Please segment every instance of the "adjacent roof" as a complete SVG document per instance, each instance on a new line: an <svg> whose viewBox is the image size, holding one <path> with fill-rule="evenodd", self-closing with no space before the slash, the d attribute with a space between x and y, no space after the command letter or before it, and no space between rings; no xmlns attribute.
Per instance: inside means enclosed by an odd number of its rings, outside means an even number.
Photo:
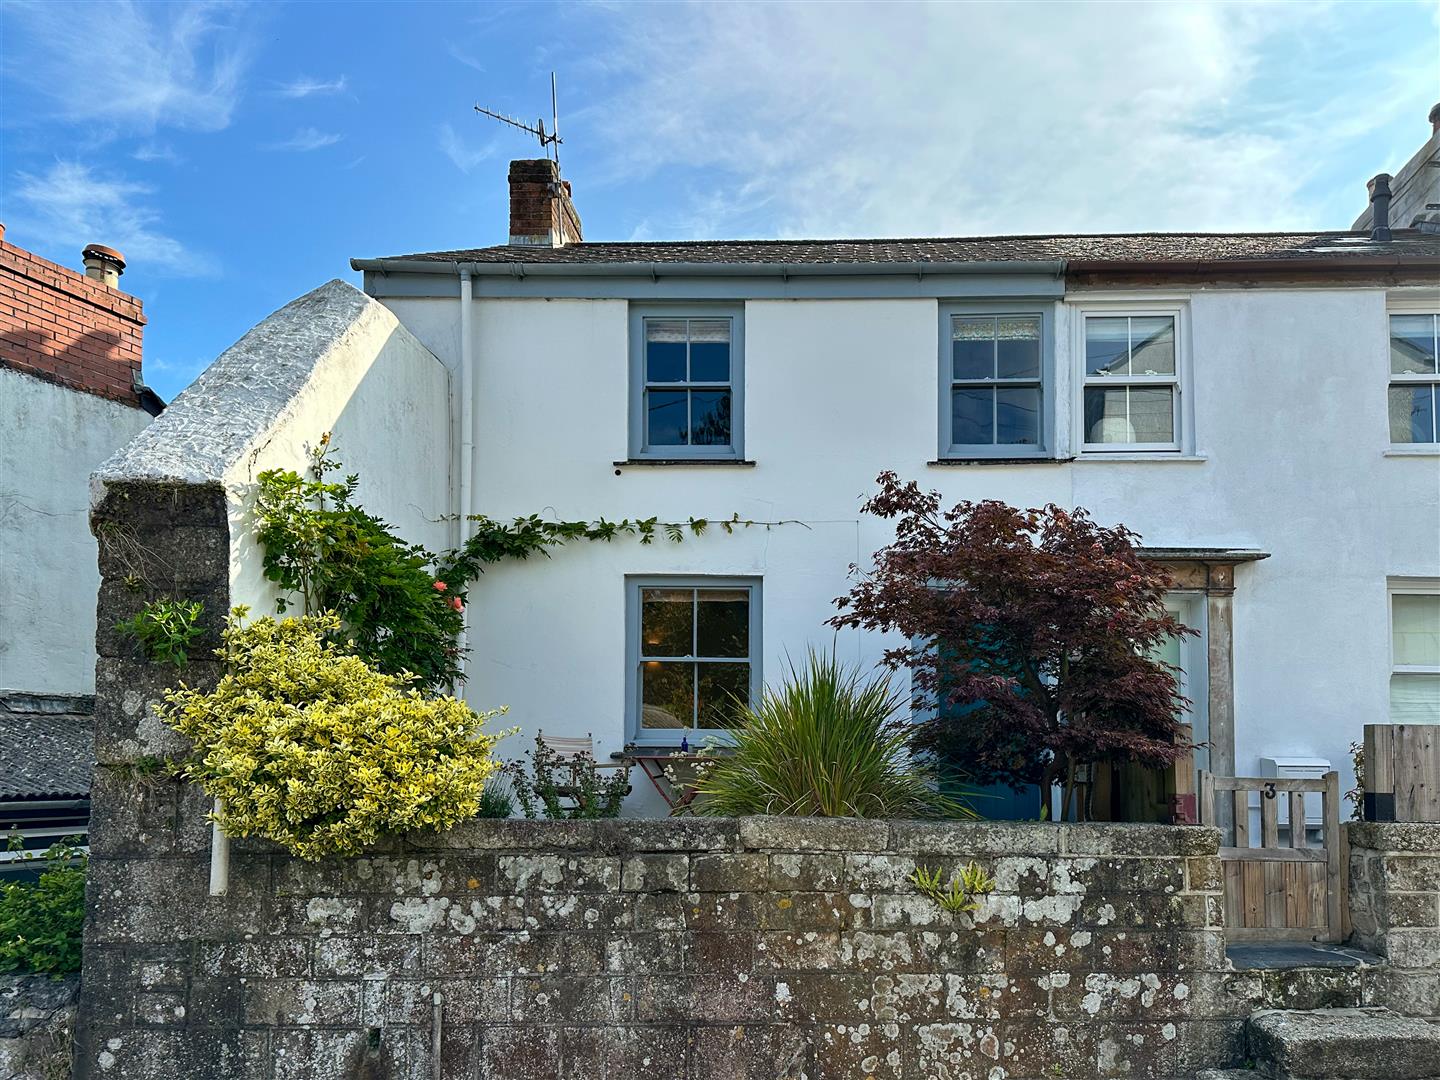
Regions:
<svg viewBox="0 0 1440 1080"><path fill-rule="evenodd" d="M424 264L631 265L678 264L751 265L862 265L991 262L1063 261L1084 266L1137 263L1182 266L1221 263L1278 263L1337 258L1386 265L1440 260L1440 234L1397 229L1394 240L1376 244L1363 232L1247 233L1148 233L1080 235L1032 235L915 239L768 240L665 242L581 242L558 248L504 245L352 260L354 269L424 270Z"/></svg>
<svg viewBox="0 0 1440 1080"><path fill-rule="evenodd" d="M93 770L93 698L63 698L5 692L0 697L0 773L0 801L89 797Z"/></svg>

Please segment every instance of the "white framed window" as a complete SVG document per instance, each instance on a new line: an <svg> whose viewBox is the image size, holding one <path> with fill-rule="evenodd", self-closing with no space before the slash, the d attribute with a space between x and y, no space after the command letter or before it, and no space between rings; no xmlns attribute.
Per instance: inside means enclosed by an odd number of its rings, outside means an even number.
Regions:
<svg viewBox="0 0 1440 1080"><path fill-rule="evenodd" d="M1390 440L1393 445L1440 444L1440 310L1424 311L1392 311L1389 315L1389 362L1388 411Z"/></svg>
<svg viewBox="0 0 1440 1080"><path fill-rule="evenodd" d="M682 737L722 733L739 725L741 707L758 701L761 687L760 654L760 581L752 578L681 577L633 577L627 579L627 681L632 737L637 742L678 744Z"/></svg>
<svg viewBox="0 0 1440 1080"><path fill-rule="evenodd" d="M1042 456L1053 441L1053 355L1054 321L1053 308L1003 304L946 304L941 306L940 409L939 456L944 459Z"/></svg>
<svg viewBox="0 0 1440 1080"><path fill-rule="evenodd" d="M1389 584L1390 645L1391 667L1389 690L1389 715L1391 724L1440 724L1440 579L1393 579Z"/></svg>
<svg viewBox="0 0 1440 1080"><path fill-rule="evenodd" d="M1187 440L1183 402L1187 357L1184 308L1174 304L1140 304L1121 307L1084 308L1079 312L1078 345L1082 373L1079 388L1080 444L1084 453L1177 453Z"/></svg>
<svg viewBox="0 0 1440 1080"><path fill-rule="evenodd" d="M633 458L685 459L743 458L743 306L720 304L631 306L631 362L630 451Z"/></svg>

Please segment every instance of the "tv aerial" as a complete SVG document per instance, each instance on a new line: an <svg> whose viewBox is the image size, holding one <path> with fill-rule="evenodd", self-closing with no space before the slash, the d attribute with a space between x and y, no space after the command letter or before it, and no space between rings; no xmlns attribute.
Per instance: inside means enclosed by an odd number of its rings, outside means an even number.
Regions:
<svg viewBox="0 0 1440 1080"><path fill-rule="evenodd" d="M543 118L538 119L533 126L507 115L484 107L478 104L474 106L476 112L523 131L537 138L543 153L559 167L559 147L563 142L558 133L558 111L555 72L550 76L552 104L552 125L549 131L545 129Z"/></svg>

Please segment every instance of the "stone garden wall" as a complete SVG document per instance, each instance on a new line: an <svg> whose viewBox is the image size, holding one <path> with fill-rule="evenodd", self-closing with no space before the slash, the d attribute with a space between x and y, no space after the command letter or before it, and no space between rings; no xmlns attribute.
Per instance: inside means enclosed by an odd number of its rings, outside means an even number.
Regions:
<svg viewBox="0 0 1440 1080"><path fill-rule="evenodd" d="M173 784L134 784L112 771L105 803L113 809L92 864L79 1076L120 1078L502 1078L508 1080L593 1077L718 1078L985 1077L1184 1077L1236 1058L1238 1030L1252 1005L1226 990L1216 833L1209 829L1142 825L938 824L778 819L569 822L477 821L443 836L411 837L367 858L307 865L258 843L235 843L229 894L209 897L203 799ZM918 863L951 871L973 858L988 867L998 886L973 916L945 913L906 881Z"/></svg>

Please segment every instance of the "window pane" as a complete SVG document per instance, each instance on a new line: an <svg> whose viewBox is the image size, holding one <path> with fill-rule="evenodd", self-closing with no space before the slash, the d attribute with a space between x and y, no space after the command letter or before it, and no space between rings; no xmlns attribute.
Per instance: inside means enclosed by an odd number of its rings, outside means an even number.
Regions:
<svg viewBox="0 0 1440 1080"><path fill-rule="evenodd" d="M693 391L691 395L692 431L692 445L708 445L725 446L731 443L731 395L729 391Z"/></svg>
<svg viewBox="0 0 1440 1080"><path fill-rule="evenodd" d="M978 317L957 317L952 320L952 368L953 378L960 381L990 379L995 376L995 331L996 319L991 316Z"/></svg>
<svg viewBox="0 0 1440 1080"><path fill-rule="evenodd" d="M1137 442L1127 417L1126 389L1122 387L1114 389L1100 389L1088 388L1084 391L1085 441L1092 444L1110 443L1123 444Z"/></svg>
<svg viewBox="0 0 1440 1080"><path fill-rule="evenodd" d="M687 416L687 394L683 391L659 391L651 390L646 392L647 404L647 443L651 446L673 446L686 444L688 427Z"/></svg>
<svg viewBox="0 0 1440 1080"><path fill-rule="evenodd" d="M1130 387L1129 392L1129 422L1134 434L1134 441L1141 443L1169 443L1174 441L1173 392L1170 387Z"/></svg>
<svg viewBox="0 0 1440 1080"><path fill-rule="evenodd" d="M1440 667L1440 595L1393 594L1392 602L1393 663L1398 666L1417 666Z"/></svg>
<svg viewBox="0 0 1440 1080"><path fill-rule="evenodd" d="M687 662L668 663L656 661L645 661L640 666L641 692L641 727L646 728L689 728L693 726L694 693L694 664Z"/></svg>
<svg viewBox="0 0 1440 1080"><path fill-rule="evenodd" d="M646 319L645 323L646 339L646 379L650 382L683 382L686 377L686 321L682 319Z"/></svg>
<svg viewBox="0 0 1440 1080"><path fill-rule="evenodd" d="M690 382L728 382L730 378L730 319L691 319L689 323L690 345Z"/></svg>
<svg viewBox="0 0 1440 1080"><path fill-rule="evenodd" d="M1435 317L1430 315L1418 315L1400 316L1390 316L1390 344L1391 368L1393 373L1435 373L1437 369L1437 360L1435 352Z"/></svg>
<svg viewBox="0 0 1440 1080"><path fill-rule="evenodd" d="M1125 317L1108 317L1104 318L1086 318L1085 323L1086 375L1128 374L1128 355L1129 319Z"/></svg>
<svg viewBox="0 0 1440 1080"><path fill-rule="evenodd" d="M1388 394L1390 436L1393 443L1427 443L1435 441L1434 414L1434 388L1429 383L1411 386L1391 385Z"/></svg>
<svg viewBox="0 0 1440 1080"><path fill-rule="evenodd" d="M749 653L749 591L744 589L700 589L697 593L697 655L707 657L746 657Z"/></svg>
<svg viewBox="0 0 1440 1080"><path fill-rule="evenodd" d="M1416 674L1396 674L1391 676L1390 687L1390 722L1398 724L1440 724L1440 675Z"/></svg>
<svg viewBox="0 0 1440 1080"><path fill-rule="evenodd" d="M1175 368L1174 319L1168 316L1158 317L1136 317L1131 319L1131 332L1132 344L1130 373L1134 375L1153 375L1174 374Z"/></svg>
<svg viewBox="0 0 1440 1080"><path fill-rule="evenodd" d="M1041 355L1041 320L1037 317L1006 317L998 320L997 337L997 374L999 378L1039 378Z"/></svg>
<svg viewBox="0 0 1440 1080"><path fill-rule="evenodd" d="M1039 441L1040 413L1040 388L1022 387L1018 388L1000 388L996 390L996 442L1002 444L1016 444L1037 445Z"/></svg>
<svg viewBox="0 0 1440 1080"><path fill-rule="evenodd" d="M641 655L679 657L692 655L693 589L646 588L641 590Z"/></svg>
<svg viewBox="0 0 1440 1080"><path fill-rule="evenodd" d="M699 671L698 682L699 728L731 728L741 726L743 708L749 703L750 664L746 663L712 664L697 664Z"/></svg>
<svg viewBox="0 0 1440 1080"><path fill-rule="evenodd" d="M988 388L957 388L952 393L952 442L956 445L994 445L993 390Z"/></svg>

